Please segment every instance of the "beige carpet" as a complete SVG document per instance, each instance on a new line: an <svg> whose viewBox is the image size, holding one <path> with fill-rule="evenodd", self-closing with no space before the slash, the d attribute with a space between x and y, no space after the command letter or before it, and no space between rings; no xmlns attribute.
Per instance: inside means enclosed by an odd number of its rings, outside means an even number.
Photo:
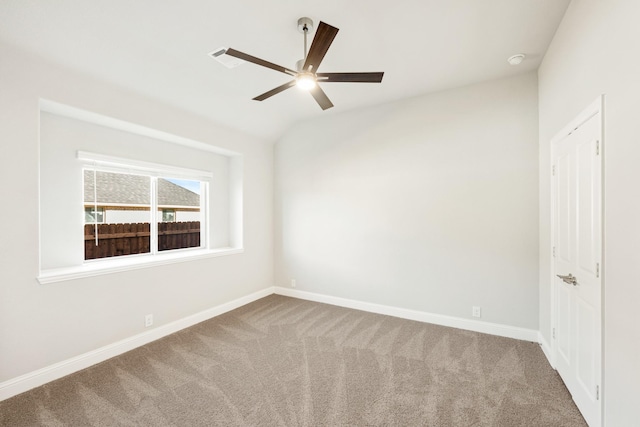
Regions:
<svg viewBox="0 0 640 427"><path fill-rule="evenodd" d="M416 322L285 297L273 295L77 373L0 403L0 426L433 426L586 426L558 375L551 369L537 344Z"/></svg>

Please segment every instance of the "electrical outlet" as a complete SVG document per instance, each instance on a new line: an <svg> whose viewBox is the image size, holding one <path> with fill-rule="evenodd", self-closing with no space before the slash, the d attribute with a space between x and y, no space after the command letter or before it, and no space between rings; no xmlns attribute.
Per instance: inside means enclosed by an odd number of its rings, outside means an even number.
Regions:
<svg viewBox="0 0 640 427"><path fill-rule="evenodd" d="M481 316L481 307L477 306L473 306L472 309L472 316L475 317L480 318Z"/></svg>
<svg viewBox="0 0 640 427"><path fill-rule="evenodd" d="M149 314L145 315L145 327L149 327L153 325L153 314Z"/></svg>
<svg viewBox="0 0 640 427"><path fill-rule="evenodd" d="M295 279L291 279L291 287L294 288L296 287L296 281Z"/></svg>

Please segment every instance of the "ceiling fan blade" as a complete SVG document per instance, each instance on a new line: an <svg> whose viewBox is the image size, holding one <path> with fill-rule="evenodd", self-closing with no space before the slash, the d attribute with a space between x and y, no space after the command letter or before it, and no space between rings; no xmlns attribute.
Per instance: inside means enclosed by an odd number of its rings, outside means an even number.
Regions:
<svg viewBox="0 0 640 427"><path fill-rule="evenodd" d="M228 55L259 65L284 73L295 76L298 73L294 71L287 68L258 58L236 50L231 48L228 48L225 53Z"/></svg>
<svg viewBox="0 0 640 427"><path fill-rule="evenodd" d="M253 98L253 100L260 101L262 101L287 89L294 86L296 83L295 79L291 81L286 83L271 90Z"/></svg>
<svg viewBox="0 0 640 427"><path fill-rule="evenodd" d="M309 91L314 98L323 110L333 107L333 105L323 90L316 84L314 88Z"/></svg>
<svg viewBox="0 0 640 427"><path fill-rule="evenodd" d="M318 68L326 53L337 34L339 30L336 28L323 22L320 22L305 61L303 68L306 71L315 72ZM309 66L313 67L309 71Z"/></svg>
<svg viewBox="0 0 640 427"><path fill-rule="evenodd" d="M385 72L341 72L339 73L318 73L316 74L318 78L322 83L327 82L346 82L377 83L381 83L384 73Z"/></svg>

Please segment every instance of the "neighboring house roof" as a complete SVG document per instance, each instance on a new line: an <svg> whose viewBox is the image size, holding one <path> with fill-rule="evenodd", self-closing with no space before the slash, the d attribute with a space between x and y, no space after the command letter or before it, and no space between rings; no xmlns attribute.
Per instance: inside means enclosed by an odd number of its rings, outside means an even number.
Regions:
<svg viewBox="0 0 640 427"><path fill-rule="evenodd" d="M98 187L97 202L101 204L146 205L150 204L150 182L148 177L144 176L97 171L96 176ZM158 178L158 206L177 206L200 207L200 195L162 178ZM84 203L94 203L94 171L84 170Z"/></svg>
<svg viewBox="0 0 640 427"><path fill-rule="evenodd" d="M158 205L163 206L183 206L200 207L200 195L160 177L157 181L158 183Z"/></svg>

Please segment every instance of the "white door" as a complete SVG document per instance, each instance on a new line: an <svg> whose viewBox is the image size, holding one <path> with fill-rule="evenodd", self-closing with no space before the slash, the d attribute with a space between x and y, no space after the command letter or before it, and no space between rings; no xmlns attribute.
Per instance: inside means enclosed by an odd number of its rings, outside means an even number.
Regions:
<svg viewBox="0 0 640 427"><path fill-rule="evenodd" d="M587 423L592 427L601 425L601 355L602 235L601 110L570 132L560 136L553 145L554 191L554 241L555 329L555 359L556 367Z"/></svg>

